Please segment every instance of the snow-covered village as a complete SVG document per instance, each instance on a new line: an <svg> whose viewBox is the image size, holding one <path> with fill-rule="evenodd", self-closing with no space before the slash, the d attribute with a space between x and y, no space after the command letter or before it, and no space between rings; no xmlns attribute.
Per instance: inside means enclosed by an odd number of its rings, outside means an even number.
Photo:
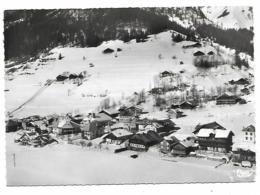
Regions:
<svg viewBox="0 0 260 195"><path fill-rule="evenodd" d="M5 105L7 186L89 184L131 184L150 183L251 182L255 180L256 163L255 144L255 102L253 26L253 7L175 7L171 8L114 8L71 10L6 10L4 14L5 58Z"/></svg>

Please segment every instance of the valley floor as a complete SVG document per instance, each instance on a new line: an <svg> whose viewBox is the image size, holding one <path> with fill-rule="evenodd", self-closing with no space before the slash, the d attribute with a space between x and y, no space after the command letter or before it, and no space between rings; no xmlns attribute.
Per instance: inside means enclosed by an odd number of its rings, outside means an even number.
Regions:
<svg viewBox="0 0 260 195"><path fill-rule="evenodd" d="M186 158L167 157L155 152L149 151L145 153L140 153L138 158L133 159L129 156L137 152L129 151L115 154L110 151L82 148L78 146L66 144L62 144L47 146L43 148L35 148L20 146L13 142L15 133L6 134L7 142L6 160L7 166L7 185L11 186L24 185L61 185L74 184L78 185L91 184L127 184L150 183L183 183L206 182L237 182L254 181L255 169L248 169L239 167L235 167L229 164L215 168L220 162L194 158L190 157Z"/></svg>

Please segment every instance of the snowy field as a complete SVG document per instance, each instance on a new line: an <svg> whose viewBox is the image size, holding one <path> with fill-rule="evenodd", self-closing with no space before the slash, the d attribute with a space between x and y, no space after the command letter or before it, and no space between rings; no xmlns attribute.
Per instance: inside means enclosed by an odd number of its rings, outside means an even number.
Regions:
<svg viewBox="0 0 260 195"><path fill-rule="evenodd" d="M100 95L105 94L115 100L121 100L135 92L139 92L143 89L148 90L154 87L154 76L165 70L169 70L177 73L184 69L183 79L190 84L196 84L207 91L216 86L223 86L226 82L246 77L252 69L248 70L233 68L228 64L222 65L207 72L206 76L192 64L194 51L200 50L206 53L213 50L216 54L216 49L209 44L205 44L202 48L183 49L182 46L193 44L193 42L184 41L179 43L173 43L171 39L171 32L167 31L156 35L151 35L146 43L137 43L133 41L126 43L117 40L104 43L98 47L88 48L56 48L52 50L53 54L47 57L58 57L60 52L65 59L47 62L45 66L38 66L39 60L28 64L29 69L16 71L12 76L6 76L6 88L5 97L6 113L18 107L29 99L43 86L47 79L54 79L65 71L72 73L79 73L86 70L90 76L79 87L70 82L60 83L54 83L18 111L14 113L14 117L20 118L35 114L46 115L55 113L59 114L77 111L83 113L94 111L103 99ZM14 134L8 133L6 137L6 145L7 177L8 185L38 185L83 184L163 183L216 182L231 182L254 181L254 169L244 169L227 165L223 165L216 169L215 167L220 162L191 158L174 158L166 159L158 153L141 153L137 160L128 157L135 152L124 152L116 155L111 151L98 151L65 144L61 144L37 148L24 147L14 143ZM255 105L254 94L243 97L250 102L244 105L218 106L213 101L201 109L191 110L184 110L185 117L173 120L180 129L179 134L192 134L196 125L215 121L235 133L234 143L238 145L243 142L242 128L255 123ZM107 48L115 49L122 48L122 52L117 52L117 58L114 54L103 54L102 51ZM227 51L224 56L227 60L233 56ZM24 72L33 73L30 75L19 75ZM90 63L94 63L94 67L89 67ZM84 55L86 59L82 60ZM179 65L182 60L183 64Z"/></svg>
<svg viewBox="0 0 260 195"><path fill-rule="evenodd" d="M201 48L197 48L183 49L182 46L192 44L193 42L184 41L180 43L173 43L171 39L171 33L168 31L155 35L151 35L147 42L143 43L136 43L134 39L129 43L124 43L118 40L106 42L97 47L89 48L56 48L52 50L53 54L47 57L53 57L57 58L59 53L66 57L62 60L50 61L43 66L38 66L39 60L26 65L30 68L25 70L20 69L10 76L6 76L6 87L9 91L5 92L6 102L6 112L11 111L18 107L26 101L38 90L43 86L47 79L54 79L65 71L72 73L79 73L86 70L90 77L80 86L67 82L65 84L59 83L54 83L21 109L14 114L14 117L22 117L35 114L45 115L56 113L58 114L72 112L75 110L82 112L94 111L104 97L100 97L101 94L106 94L114 100L118 100L133 94L135 92L139 92L143 89L149 90L154 84L154 76L165 70L170 70L177 73L181 70L186 70L182 77L191 84L196 84L208 91L213 86L219 86L232 79L237 79L248 76L248 71L232 69L230 65L225 65L211 69L208 77L199 76L193 77L202 72L192 64L194 51L200 50L206 53L210 51L216 52L215 48L207 44ZM115 50L120 47L122 52L117 52L117 57L113 54L103 54L102 51L107 48L111 48ZM33 74L30 75L19 75L26 72ZM95 67L89 67L89 63L93 63ZM225 58L230 57L227 51ZM15 78L12 80L8 80L9 77ZM84 55L87 60L82 60ZM87 95L96 96L91 98ZM172 59L174 55L177 59ZM180 65L181 60L184 64Z"/></svg>
<svg viewBox="0 0 260 195"><path fill-rule="evenodd" d="M109 151L103 151L87 149L72 145L63 144L48 146L41 148L33 148L21 146L13 143L14 134L10 133L7 136L7 151L6 155L7 173L7 183L9 186L22 185L45 185L88 184L123 184L146 183L177 183L208 182L242 182L254 180L255 169L250 169L234 167L230 165L223 165L217 168L214 167L220 162L201 159L189 158L182 158L164 157L156 153L141 153L137 159L130 158L130 155L136 153L129 151L118 154L115 154ZM15 155L15 167L14 164L14 153Z"/></svg>

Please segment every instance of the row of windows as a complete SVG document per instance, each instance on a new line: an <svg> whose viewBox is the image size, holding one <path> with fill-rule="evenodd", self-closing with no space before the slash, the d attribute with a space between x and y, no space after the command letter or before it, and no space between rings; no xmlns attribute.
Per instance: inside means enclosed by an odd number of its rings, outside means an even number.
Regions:
<svg viewBox="0 0 260 195"><path fill-rule="evenodd" d="M249 137L245 137L246 140L249 140ZM254 138L250 137L250 141L254 140L252 139Z"/></svg>
<svg viewBox="0 0 260 195"><path fill-rule="evenodd" d="M248 135L248 132L245 132L245 135ZM253 134L251 131L250 133L251 137Z"/></svg>

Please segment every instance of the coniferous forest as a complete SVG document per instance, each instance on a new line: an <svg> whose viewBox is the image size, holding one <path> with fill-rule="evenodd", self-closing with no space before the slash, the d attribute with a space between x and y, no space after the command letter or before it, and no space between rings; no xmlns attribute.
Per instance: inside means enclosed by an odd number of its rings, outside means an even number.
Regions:
<svg viewBox="0 0 260 195"><path fill-rule="evenodd" d="M195 40L195 33L202 37L213 37L216 42L231 48L237 49L238 51L245 52L253 56L253 44L251 43L253 39L253 32L246 29L234 30L235 29L224 30L211 25L202 24L196 23L196 30L189 28L185 28L174 21L170 21L167 15L157 12L152 8L140 9L142 8L124 8L116 9L108 8L106 9L90 9L68 10L7 10L4 14L5 27L4 31L5 55L5 60L27 58L34 56L41 52L47 51L57 46L65 46L94 47L99 45L104 41L118 39L128 42L132 39L139 41L144 41L148 34L155 34L170 29L177 31L187 36L187 40Z"/></svg>

